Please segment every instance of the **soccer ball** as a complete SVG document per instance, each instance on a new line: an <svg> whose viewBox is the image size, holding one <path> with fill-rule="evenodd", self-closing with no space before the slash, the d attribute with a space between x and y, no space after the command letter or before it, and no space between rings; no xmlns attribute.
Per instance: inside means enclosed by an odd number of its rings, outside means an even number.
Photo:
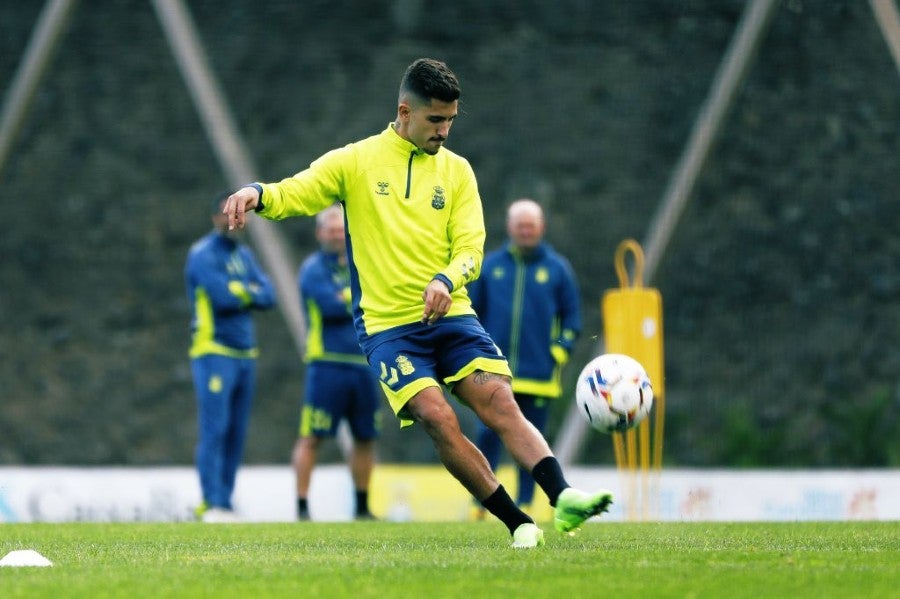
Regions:
<svg viewBox="0 0 900 599"><path fill-rule="evenodd" d="M631 357L621 354L603 354L590 361L580 373L575 392L577 405L592 427L606 433L627 430L639 424L651 410L653 399L652 385L642 365Z"/></svg>

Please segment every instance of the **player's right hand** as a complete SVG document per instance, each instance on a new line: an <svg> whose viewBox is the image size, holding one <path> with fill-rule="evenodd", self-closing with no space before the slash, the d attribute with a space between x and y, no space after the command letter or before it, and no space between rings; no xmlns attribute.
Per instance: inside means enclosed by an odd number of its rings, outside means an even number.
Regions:
<svg viewBox="0 0 900 599"><path fill-rule="evenodd" d="M239 189L229 196L225 202L223 208L223 213L227 215L228 219L228 230L241 229L245 226L246 220L246 213L254 210L258 203L259 199L259 194L255 188L248 186Z"/></svg>
<svg viewBox="0 0 900 599"><path fill-rule="evenodd" d="M433 324L449 312L452 303L452 299L447 284L436 278L431 280L424 290L422 295L424 302L424 309L421 323L430 325Z"/></svg>

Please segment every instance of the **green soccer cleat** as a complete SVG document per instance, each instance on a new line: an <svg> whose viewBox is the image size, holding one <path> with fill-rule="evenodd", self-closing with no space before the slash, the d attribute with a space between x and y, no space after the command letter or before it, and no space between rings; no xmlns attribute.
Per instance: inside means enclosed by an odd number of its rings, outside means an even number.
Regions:
<svg viewBox="0 0 900 599"><path fill-rule="evenodd" d="M591 517L607 511L613 500L611 492L606 490L601 490L594 493L588 493L569 487L562 491L557 499L554 516L555 527L558 532L567 533L577 530L583 523Z"/></svg>
<svg viewBox="0 0 900 599"><path fill-rule="evenodd" d="M516 528L513 534L513 541L512 548L517 549L529 549L544 545L544 534L542 530L533 523L523 523Z"/></svg>

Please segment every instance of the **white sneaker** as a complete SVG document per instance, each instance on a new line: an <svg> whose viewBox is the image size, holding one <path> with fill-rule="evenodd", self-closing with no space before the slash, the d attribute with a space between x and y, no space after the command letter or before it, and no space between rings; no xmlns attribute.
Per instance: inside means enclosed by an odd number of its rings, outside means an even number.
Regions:
<svg viewBox="0 0 900 599"><path fill-rule="evenodd" d="M202 516L202 522L207 523L235 523L239 521L239 519L233 511L221 508L212 507L206 510Z"/></svg>
<svg viewBox="0 0 900 599"><path fill-rule="evenodd" d="M542 530L533 523L523 523L516 528L513 534L513 541L512 548L517 549L529 549L544 545L544 534Z"/></svg>

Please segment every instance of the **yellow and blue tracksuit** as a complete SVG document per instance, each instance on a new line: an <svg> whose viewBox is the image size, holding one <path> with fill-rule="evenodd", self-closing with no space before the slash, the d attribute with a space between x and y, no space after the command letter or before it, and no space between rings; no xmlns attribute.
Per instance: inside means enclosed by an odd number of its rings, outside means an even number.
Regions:
<svg viewBox="0 0 900 599"><path fill-rule="evenodd" d="M307 328L307 336L305 360L307 364L306 383L298 436L334 437L341 419L346 418L354 439L369 440L377 437L379 423L378 418L381 396L377 380L371 373L359 345L350 309L349 269L341 264L336 254L318 251L308 257L301 266L298 275L298 282Z"/></svg>
<svg viewBox="0 0 900 599"><path fill-rule="evenodd" d="M353 314L358 340L393 409L404 427L412 422L401 414L408 399L425 387L456 382L474 369L508 375L510 370L475 317L465 285L478 277L481 267L485 234L481 201L474 172L467 160L444 147L434 155L425 153L396 132L391 123L380 133L331 151L312 162L308 168L276 183L254 183L260 192L259 215L272 220L314 214L339 201L344 207ZM446 316L432 325L422 324L424 289L435 278L447 284L453 302ZM434 360L419 361L420 355L406 355L411 348L393 343L413 338L432 350L440 350ZM446 344L436 348L436 337L463 334L471 341L449 354Z"/></svg>
<svg viewBox="0 0 900 599"><path fill-rule="evenodd" d="M185 268L185 278L188 297L193 309L191 325L192 341L189 353L197 398L199 435L195 456L204 502L208 507L232 509L231 501L238 467L241 461L255 385L257 347L251 310L271 308L275 303L274 289L248 247L215 230L199 240L190 248Z"/></svg>
<svg viewBox="0 0 900 599"><path fill-rule="evenodd" d="M542 243L526 255L511 244L486 256L480 279L468 285L473 306L485 328L506 356L513 374L513 390L525 416L542 432L546 426L550 400L561 396L561 370L582 328L578 285L569 262L546 243ZM480 425L476 442L494 469L498 465L502 448L500 438L490 429ZM517 502L523 505L531 502L535 484L528 470L520 470Z"/></svg>
<svg viewBox="0 0 900 599"><path fill-rule="evenodd" d="M400 326L419 322L423 312L422 291L435 276L449 285L453 302L447 317L473 314L465 285L477 277L480 272L485 234L481 202L474 173L467 160L445 148L431 156L401 137L389 125L381 133L326 153L304 170L277 183L258 184L262 192L260 215L273 220L317 213L339 200L344 205L354 321L361 344L365 345L368 337Z"/></svg>

